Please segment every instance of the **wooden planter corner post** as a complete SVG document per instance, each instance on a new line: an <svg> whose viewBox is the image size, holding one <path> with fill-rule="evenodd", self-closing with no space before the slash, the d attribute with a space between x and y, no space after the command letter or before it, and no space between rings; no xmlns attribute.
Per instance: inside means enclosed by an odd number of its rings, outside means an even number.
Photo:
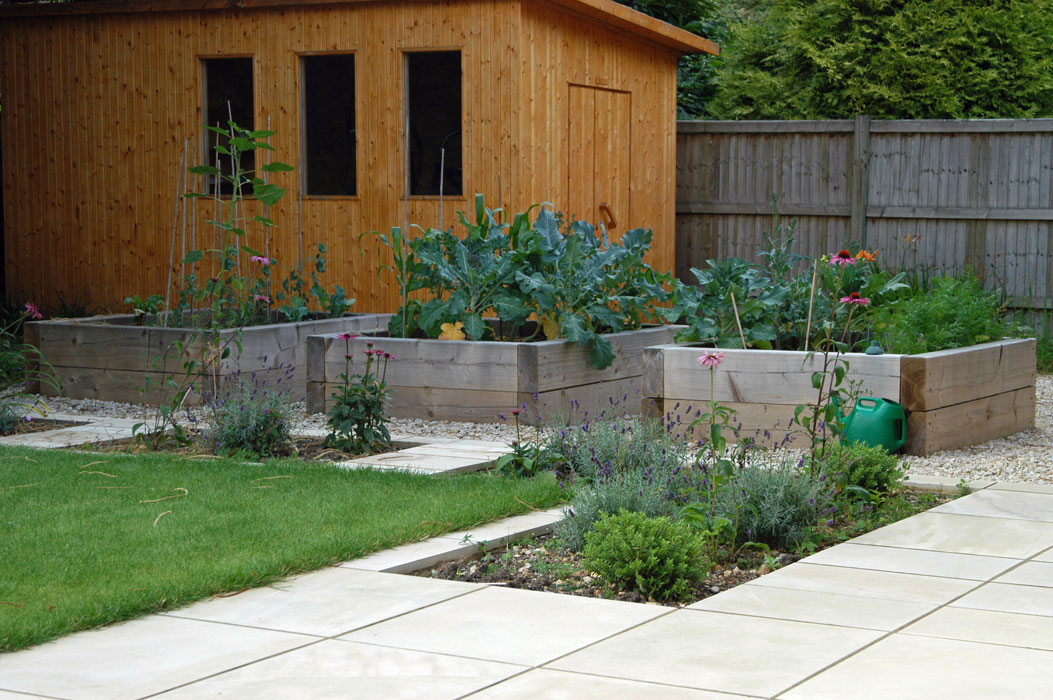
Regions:
<svg viewBox="0 0 1053 700"><path fill-rule="evenodd" d="M915 355L867 355L853 352L845 356L850 365L846 380L861 382L861 395L900 401L908 413L906 454L925 455L941 450L965 447L1034 427L1036 360L1034 339L1012 339L958 349ZM715 373L715 399L737 411L732 423L741 424L739 436L755 438L760 444L805 446L807 437L792 423L795 406L815 402L816 392L811 385L811 373L822 368L822 356L793 351L724 350L725 360ZM710 396L710 373L699 369L696 359L702 347L667 345L645 349L642 414L672 421L678 430L685 433L697 413L704 410Z"/></svg>
<svg viewBox="0 0 1053 700"><path fill-rule="evenodd" d="M397 357L388 364L389 411L392 416L456 421L495 422L499 415L526 403L527 407L520 419L533 424L539 415L544 423L559 418L581 418L587 410L589 416L635 413L640 395L643 348L671 341L678 326L662 326L606 335L615 353L614 364L602 371L589 366L587 350L567 340L532 342L452 341L362 336L349 342L353 359L351 374L362 372L367 341ZM310 413L326 412L332 405L332 394L342 385L338 376L345 370L345 344L335 335L308 338L307 367L307 406Z"/></svg>
<svg viewBox="0 0 1053 700"><path fill-rule="evenodd" d="M1018 339L903 357L901 361L901 388L902 402L908 411L906 453L918 455L927 455L940 450L958 448L980 443L1034 427L1036 400L1036 340Z"/></svg>

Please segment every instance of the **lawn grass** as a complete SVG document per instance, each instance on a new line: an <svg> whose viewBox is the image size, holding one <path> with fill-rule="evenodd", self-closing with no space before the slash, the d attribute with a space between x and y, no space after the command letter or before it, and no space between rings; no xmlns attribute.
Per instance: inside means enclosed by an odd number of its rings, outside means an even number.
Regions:
<svg viewBox="0 0 1053 700"><path fill-rule="evenodd" d="M189 459L165 454L111 455L9 448L0 450L0 651L11 651L76 631L175 607L220 593L264 584L291 574L355 558L375 551L562 502L565 494L550 475L530 481L487 474L440 477L376 471L352 471L286 459L255 466L228 459Z"/></svg>

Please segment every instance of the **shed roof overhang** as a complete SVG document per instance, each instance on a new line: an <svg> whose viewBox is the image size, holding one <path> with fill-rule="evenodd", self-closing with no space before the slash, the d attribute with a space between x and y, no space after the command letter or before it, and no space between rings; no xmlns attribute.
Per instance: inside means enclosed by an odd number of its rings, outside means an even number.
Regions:
<svg viewBox="0 0 1053 700"><path fill-rule="evenodd" d="M94 2L36 3L0 5L0 17L29 16L59 16L66 15L206 11L305 6L344 5L399 1L394 0L121 0L99 0ZM719 46L710 40L651 17L612 0L522 0L526 2L540 2L565 9L654 42L680 53L719 53Z"/></svg>

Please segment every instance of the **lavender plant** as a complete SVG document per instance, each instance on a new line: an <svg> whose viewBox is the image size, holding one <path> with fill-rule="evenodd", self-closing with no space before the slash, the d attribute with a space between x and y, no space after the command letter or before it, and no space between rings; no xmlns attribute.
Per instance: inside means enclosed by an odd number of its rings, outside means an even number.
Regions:
<svg viewBox="0 0 1053 700"><path fill-rule="evenodd" d="M295 456L296 448L292 439L293 424L288 390L294 367L284 368L282 375L272 385L252 372L248 377L238 376L225 384L208 400L207 409L210 426L205 436L217 454L247 453L259 458Z"/></svg>

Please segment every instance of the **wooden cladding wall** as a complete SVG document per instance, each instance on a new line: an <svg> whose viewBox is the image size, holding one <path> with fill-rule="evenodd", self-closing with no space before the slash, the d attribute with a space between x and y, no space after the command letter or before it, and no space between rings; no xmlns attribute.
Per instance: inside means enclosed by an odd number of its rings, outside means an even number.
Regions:
<svg viewBox="0 0 1053 700"><path fill-rule="evenodd" d="M273 159L297 166L296 172L273 174L270 180L288 189L287 197L266 213L279 225L265 237L260 229L250 232L247 243L279 260L279 278L302 257L308 270L316 242L329 247L325 285L342 284L358 301L355 311L391 311L399 304L391 276L377 271L388 259L375 237L361 234L405 224L440 225L438 197L404 198L403 51L441 49L462 51L463 197L444 198L441 226L455 226L457 210L467 210L475 192L512 213L542 200L570 212L568 177L595 177L586 169L574 171L575 155L567 152L569 83L632 92L630 203L618 226L649 226L657 233L652 265L667 270L674 266L675 51L551 6L516 0L452 0L445 2L389 2L226 11L170 12L0 18L0 83L7 292L27 294L46 306L62 295L118 310L124 296L162 291L170 274L177 280L182 272L178 262L184 249L214 246L213 205L178 201L178 193L203 188L201 179L185 178L184 149L193 164L203 159L201 57L252 56L256 129L272 128ZM354 197L300 197L301 157L300 54L353 51L356 69L358 191Z"/></svg>
<svg viewBox="0 0 1053 700"><path fill-rule="evenodd" d="M690 281L690 267L703 267L706 258L741 257L751 260L764 245L764 232L772 231L771 195L779 195L783 220L797 219L796 251L811 256L838 250L850 242L878 251L891 264L953 270L969 265L1003 280L1019 305L1053 305L1053 269L1049 264L1053 243L1053 120L909 121L873 121L864 116L855 120L800 122L679 122L677 145L677 274Z"/></svg>

